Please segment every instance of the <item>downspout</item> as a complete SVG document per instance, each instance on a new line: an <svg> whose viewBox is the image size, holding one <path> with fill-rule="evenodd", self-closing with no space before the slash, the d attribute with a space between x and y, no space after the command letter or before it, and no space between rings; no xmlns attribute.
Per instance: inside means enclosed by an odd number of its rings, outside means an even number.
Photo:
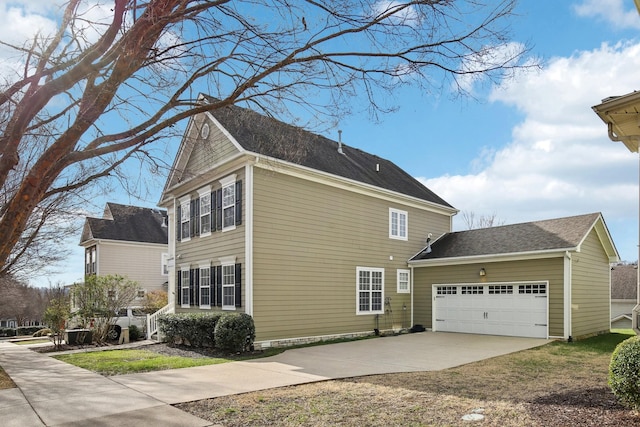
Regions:
<svg viewBox="0 0 640 427"><path fill-rule="evenodd" d="M571 290L572 276L572 257L570 251L565 251L564 264L564 334L563 332L564 339L571 343L572 340L572 294Z"/></svg>
<svg viewBox="0 0 640 427"><path fill-rule="evenodd" d="M246 183L245 198L245 207L244 211L245 217L245 312L253 317L254 311L254 290L253 286L254 272L253 253L254 255L253 242L253 210L254 201L253 197L254 189L254 169L252 164L248 163L245 167L245 179Z"/></svg>
<svg viewBox="0 0 640 427"><path fill-rule="evenodd" d="M415 291L414 284L414 266L410 264L410 287L411 291L410 298L410 324L412 328L414 324L414 295Z"/></svg>

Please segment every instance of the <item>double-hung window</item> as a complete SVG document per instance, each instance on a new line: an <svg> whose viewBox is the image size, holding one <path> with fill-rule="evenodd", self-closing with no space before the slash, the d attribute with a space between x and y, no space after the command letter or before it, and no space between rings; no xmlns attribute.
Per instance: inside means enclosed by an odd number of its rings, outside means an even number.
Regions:
<svg viewBox="0 0 640 427"><path fill-rule="evenodd" d="M199 190L198 189L199 197L199 213L200 229L199 227L201 237L206 236L211 234L211 190L210 186L208 186Z"/></svg>
<svg viewBox="0 0 640 427"><path fill-rule="evenodd" d="M397 293L410 293L410 270L404 269L397 269Z"/></svg>
<svg viewBox="0 0 640 427"><path fill-rule="evenodd" d="M223 264L222 267L222 309L235 309L236 304L235 303L235 264Z"/></svg>
<svg viewBox="0 0 640 427"><path fill-rule="evenodd" d="M211 308L211 270L209 264L201 264L199 267L199 278L200 300L200 309L207 309Z"/></svg>
<svg viewBox="0 0 640 427"><path fill-rule="evenodd" d="M189 196L185 198L180 199L180 232L181 240L185 241L190 239L191 223L191 200Z"/></svg>
<svg viewBox="0 0 640 427"><path fill-rule="evenodd" d="M181 306L187 309L190 305L190 271L188 266L184 267L181 267L180 273L181 283Z"/></svg>
<svg viewBox="0 0 640 427"><path fill-rule="evenodd" d="M357 306L356 314L383 314L384 284L384 268L356 267L357 279Z"/></svg>
<svg viewBox="0 0 640 427"><path fill-rule="evenodd" d="M389 208L389 238L403 240L408 240L408 215L406 211L403 211L392 208Z"/></svg>
<svg viewBox="0 0 640 427"><path fill-rule="evenodd" d="M222 231L231 230L235 228L236 224L236 175L231 175L221 180L220 179L222 196L221 198L222 222Z"/></svg>

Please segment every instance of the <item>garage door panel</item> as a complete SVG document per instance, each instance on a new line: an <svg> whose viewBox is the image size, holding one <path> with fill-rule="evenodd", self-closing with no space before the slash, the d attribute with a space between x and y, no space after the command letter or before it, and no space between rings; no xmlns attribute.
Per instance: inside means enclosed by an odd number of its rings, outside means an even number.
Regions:
<svg viewBox="0 0 640 427"><path fill-rule="evenodd" d="M512 284L507 283L493 284L434 285L433 311L434 315L434 330L440 331L515 336L547 338L548 303L546 293L549 285L545 282L534 282L536 283Z"/></svg>

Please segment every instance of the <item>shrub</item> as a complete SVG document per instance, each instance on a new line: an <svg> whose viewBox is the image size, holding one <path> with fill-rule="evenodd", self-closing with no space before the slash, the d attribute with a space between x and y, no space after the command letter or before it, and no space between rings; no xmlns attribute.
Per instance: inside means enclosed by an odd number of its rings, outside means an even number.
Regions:
<svg viewBox="0 0 640 427"><path fill-rule="evenodd" d="M215 346L215 337L214 333L216 325L221 316L220 313L180 313L176 314L168 314L158 317L160 331L164 337L165 341L174 344L187 344L194 347L211 347Z"/></svg>
<svg viewBox="0 0 640 427"><path fill-rule="evenodd" d="M636 410L640 410L640 337L636 336L628 339L620 343L613 352L609 368L609 376L608 383L614 395L625 405Z"/></svg>
<svg viewBox="0 0 640 427"><path fill-rule="evenodd" d="M0 337L12 337L16 336L16 329L14 328L0 328Z"/></svg>
<svg viewBox="0 0 640 427"><path fill-rule="evenodd" d="M130 341L136 341L140 339L141 335L140 329L135 325L131 325L128 327L129 331L129 337Z"/></svg>
<svg viewBox="0 0 640 427"><path fill-rule="evenodd" d="M255 338L255 328L253 318L249 315L245 313L226 313L221 316L216 325L215 330L215 342L217 347L223 350L234 352L243 352L249 350L253 345Z"/></svg>
<svg viewBox="0 0 640 427"><path fill-rule="evenodd" d="M33 334L33 337L41 337L45 336L45 337L52 333L52 330L48 328L44 328L37 331Z"/></svg>
<svg viewBox="0 0 640 427"><path fill-rule="evenodd" d="M42 329L42 326L21 326L23 327L18 327L16 330L16 335L19 336L30 336L32 335L39 330Z"/></svg>

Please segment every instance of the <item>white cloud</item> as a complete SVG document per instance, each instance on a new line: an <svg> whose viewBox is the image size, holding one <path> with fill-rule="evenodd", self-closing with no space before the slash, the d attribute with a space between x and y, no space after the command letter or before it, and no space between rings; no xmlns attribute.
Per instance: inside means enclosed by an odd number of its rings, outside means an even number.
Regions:
<svg viewBox="0 0 640 427"><path fill-rule="evenodd" d="M574 6L574 9L579 16L588 17L598 17L619 28L640 28L640 17L637 9L633 6L631 1L617 0L585 0L581 3ZM625 10L625 5L631 5L629 9Z"/></svg>
<svg viewBox="0 0 640 427"><path fill-rule="evenodd" d="M611 142L607 137L606 126L590 108L607 96L627 94L637 88L637 74L632 71L640 68L640 44L621 44L615 46L603 45L598 49L576 53L570 58L553 58L544 69L534 75L530 73L495 88L490 95L491 100L509 105L523 113L524 119L513 128L511 142L500 148L484 148L481 159L472 163L473 172L466 175L443 176L431 179L420 179L423 183L459 209L482 215L496 214L499 219L511 223L601 211L610 224L638 224L638 159L620 143ZM617 233L618 240L631 239L637 241L628 230ZM457 219L456 228L465 226Z"/></svg>

